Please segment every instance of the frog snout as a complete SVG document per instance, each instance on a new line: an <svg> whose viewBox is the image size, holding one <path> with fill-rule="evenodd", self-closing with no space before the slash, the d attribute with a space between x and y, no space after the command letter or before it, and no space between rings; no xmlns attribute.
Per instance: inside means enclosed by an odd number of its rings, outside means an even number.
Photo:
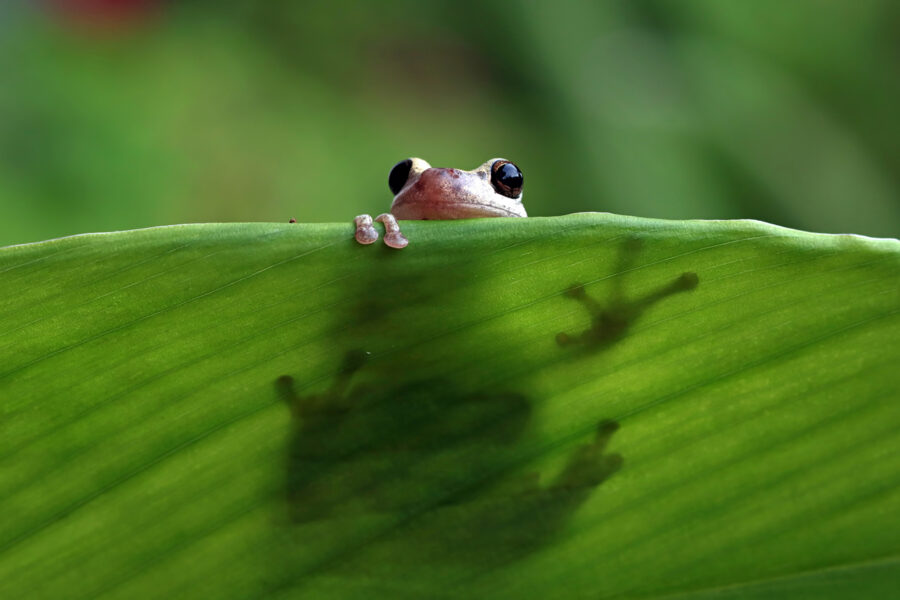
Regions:
<svg viewBox="0 0 900 600"><path fill-rule="evenodd" d="M422 173L420 180L423 180L428 183L439 183L443 181L454 180L460 179L462 177L462 173L459 169L451 168L431 168Z"/></svg>

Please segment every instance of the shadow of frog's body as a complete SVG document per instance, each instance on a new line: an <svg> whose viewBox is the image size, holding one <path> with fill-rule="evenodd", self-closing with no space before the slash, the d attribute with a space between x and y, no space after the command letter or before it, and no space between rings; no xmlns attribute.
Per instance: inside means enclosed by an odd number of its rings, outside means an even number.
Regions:
<svg viewBox="0 0 900 600"><path fill-rule="evenodd" d="M377 543L389 549L392 565L463 560L484 567L508 561L532 550L549 539L602 482L622 467L622 458L616 454L604 454L604 448L619 425L609 420L599 424L594 440L576 449L549 485L541 486L537 472L511 477L506 475L528 461L528 450L519 443L532 411L527 397L516 392L463 393L448 381L426 380L393 387L353 384L354 375L364 367L363 353L350 352L331 389L320 395L298 396L292 377L281 377L276 384L294 419L287 460L286 498L289 517L294 524L386 514L400 523Z"/></svg>

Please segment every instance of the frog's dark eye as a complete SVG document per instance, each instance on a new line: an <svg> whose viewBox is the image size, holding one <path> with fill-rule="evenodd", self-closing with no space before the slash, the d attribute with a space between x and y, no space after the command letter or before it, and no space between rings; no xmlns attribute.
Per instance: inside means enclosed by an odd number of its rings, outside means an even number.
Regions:
<svg viewBox="0 0 900 600"><path fill-rule="evenodd" d="M407 181L412 165L412 159L407 159L397 163L392 168L389 175L389 187L393 194L398 194Z"/></svg>
<svg viewBox="0 0 900 600"><path fill-rule="evenodd" d="M491 168L491 183L497 193L510 198L517 198L521 193L524 180L523 174L516 165L508 161L499 160L494 162Z"/></svg>

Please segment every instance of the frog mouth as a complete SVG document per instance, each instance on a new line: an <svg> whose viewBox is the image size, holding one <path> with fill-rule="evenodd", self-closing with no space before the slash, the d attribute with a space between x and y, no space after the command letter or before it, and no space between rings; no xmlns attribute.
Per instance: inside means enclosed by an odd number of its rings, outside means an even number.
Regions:
<svg viewBox="0 0 900 600"><path fill-rule="evenodd" d="M460 202L460 204L475 207L490 212L495 213L494 216L523 217L527 216L525 212L523 207L521 213L513 211L509 209L491 204L486 204L475 202Z"/></svg>
<svg viewBox="0 0 900 600"><path fill-rule="evenodd" d="M472 201L464 201L456 200L452 202L456 206L462 206L469 207L483 213L488 217L522 217L527 216L523 206L520 213L495 204Z"/></svg>
<svg viewBox="0 0 900 600"><path fill-rule="evenodd" d="M488 202L469 201L439 197L429 199L424 201L420 198L396 198L390 210L399 220L445 220L475 218L508 217L526 217L524 206L517 211L500 205Z"/></svg>
<svg viewBox="0 0 900 600"><path fill-rule="evenodd" d="M500 216L518 217L522 217L526 216L526 215L515 212L505 208L493 206L485 205L478 205L480 206L504 213Z"/></svg>

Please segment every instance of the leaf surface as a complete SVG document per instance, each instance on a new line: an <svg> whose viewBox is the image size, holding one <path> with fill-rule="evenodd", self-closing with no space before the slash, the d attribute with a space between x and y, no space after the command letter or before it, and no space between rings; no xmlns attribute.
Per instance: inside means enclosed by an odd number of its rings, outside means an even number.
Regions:
<svg viewBox="0 0 900 600"><path fill-rule="evenodd" d="M900 242L851 236L809 234L749 221L673 222L588 213L554 218L404 223L410 246L402 251L354 243L350 225L209 224L87 235L0 249L0 593L3 598L297 597L722 598L884 597L898 586L900 481Z"/></svg>

